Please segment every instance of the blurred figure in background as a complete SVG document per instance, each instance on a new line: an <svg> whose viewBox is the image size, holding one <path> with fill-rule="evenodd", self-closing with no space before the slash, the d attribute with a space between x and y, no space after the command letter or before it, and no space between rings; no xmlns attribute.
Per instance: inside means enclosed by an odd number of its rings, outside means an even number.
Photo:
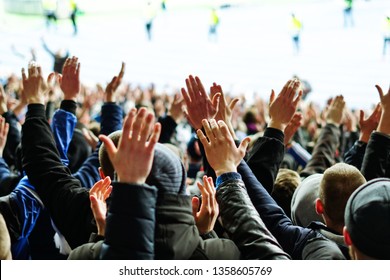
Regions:
<svg viewBox="0 0 390 280"><path fill-rule="evenodd" d="M217 39L217 28L220 22L219 16L216 8L213 8L211 11L210 21L209 32L209 40L213 40L216 41Z"/></svg>
<svg viewBox="0 0 390 280"><path fill-rule="evenodd" d="M70 7L71 11L70 18L72 22L74 32L73 33L74 36L76 36L78 32L77 21L77 14L78 10L77 3L75 0L70 0Z"/></svg>
<svg viewBox="0 0 390 280"><path fill-rule="evenodd" d="M347 26L353 27L354 25L353 17L352 12L353 4L353 0L344 0L344 8L343 12L344 18L344 27L349 27Z"/></svg>
<svg viewBox="0 0 390 280"><path fill-rule="evenodd" d="M145 24L147 35L148 40L151 41L152 39L152 28L153 22L156 16L156 10L154 6L153 7L152 2L148 1L145 10Z"/></svg>
<svg viewBox="0 0 390 280"><path fill-rule="evenodd" d="M390 43L390 13L389 11L386 15L383 25L384 37L383 54L384 57L386 55L387 47Z"/></svg>
<svg viewBox="0 0 390 280"><path fill-rule="evenodd" d="M56 16L57 8L57 0L42 0L42 6L43 12L45 16L46 20L46 26L48 30L52 24L56 29L57 25L57 14Z"/></svg>
<svg viewBox="0 0 390 280"><path fill-rule="evenodd" d="M300 50L300 34L303 26L301 20L297 18L297 17L293 12L291 15L291 20L290 27L293 44L294 52L294 54L298 54Z"/></svg>

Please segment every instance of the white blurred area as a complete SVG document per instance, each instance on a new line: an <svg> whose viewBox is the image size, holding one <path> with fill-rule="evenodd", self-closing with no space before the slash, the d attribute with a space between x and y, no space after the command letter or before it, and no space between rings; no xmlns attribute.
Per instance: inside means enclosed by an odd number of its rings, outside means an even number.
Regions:
<svg viewBox="0 0 390 280"><path fill-rule="evenodd" d="M42 49L41 38L44 37L49 47L54 50L65 48L80 58L82 65L82 80L88 84L108 82L119 70L121 61L127 62L125 80L134 84L155 83L158 89L183 87L185 78L190 74L198 75L206 85L216 82L232 95L245 94L250 102L257 94L267 100L272 88L278 92L287 80L295 74L310 82L313 89L308 98L321 105L331 96L342 94L351 108L369 108L379 100L374 84L387 88L390 82L390 45L387 56L382 56L383 40L383 22L386 12L390 10L390 0L355 0L353 11L354 26L345 28L343 24L343 0L303 0L299 1L276 0L272 1L250 0L223 1L189 0L166 0L167 11L160 10L160 1L152 1L158 12L153 24L153 39L149 42L146 38L144 11L147 0L125 0L77 0L83 14L78 17L79 34L72 37L72 25L65 12L56 29L46 29L43 16L24 16L7 13L2 8L4 0L0 0L0 77L12 72L19 73L21 67L26 67L29 48L37 50L37 60L48 74L53 64L51 57ZM301 53L294 55L289 30L289 20L292 11L302 20ZM208 34L211 7L232 4L229 8L219 9L220 23L217 40L209 41ZM26 55L26 60L14 55L12 45Z"/></svg>

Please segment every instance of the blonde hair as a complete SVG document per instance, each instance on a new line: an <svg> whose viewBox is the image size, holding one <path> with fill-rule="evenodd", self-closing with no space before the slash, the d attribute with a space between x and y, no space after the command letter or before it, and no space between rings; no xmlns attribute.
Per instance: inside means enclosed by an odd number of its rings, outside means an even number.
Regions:
<svg viewBox="0 0 390 280"><path fill-rule="evenodd" d="M326 215L335 223L339 225L344 225L344 215L346 204L348 199L355 190L366 182L366 180L359 170L355 167L351 165L343 163L337 163L325 171L320 185L319 197L323 204Z"/></svg>

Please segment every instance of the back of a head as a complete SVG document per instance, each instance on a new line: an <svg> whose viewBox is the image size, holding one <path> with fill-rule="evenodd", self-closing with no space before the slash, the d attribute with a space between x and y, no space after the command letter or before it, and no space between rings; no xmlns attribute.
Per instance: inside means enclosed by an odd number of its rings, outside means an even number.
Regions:
<svg viewBox="0 0 390 280"><path fill-rule="evenodd" d="M301 179L298 173L292 170L281 168L279 171L273 187L272 193L271 195L288 216L291 217L291 203L292 197L296 189L301 182Z"/></svg>
<svg viewBox="0 0 390 280"><path fill-rule="evenodd" d="M358 250L370 258L386 260L390 259L390 179L386 178L378 178L368 182L356 190L350 197L346 206L345 213L345 224L353 244Z"/></svg>
<svg viewBox="0 0 390 280"><path fill-rule="evenodd" d="M186 174L184 166L180 159L172 150L160 143L157 143L155 147L154 156L151 172L150 173L146 180L146 184L157 186L159 193L163 193L186 194ZM104 142L99 149L99 157L100 165L105 176L110 176L113 180L115 171L109 158ZM108 136L113 142L115 146L117 146L122 133L122 131L115 131ZM138 164L135 161L134 164Z"/></svg>
<svg viewBox="0 0 390 280"><path fill-rule="evenodd" d="M316 221L323 222L323 218L316 213L315 205L316 201L319 196L320 183L322 179L323 175L317 173L309 176L304 179L297 188L294 193L291 202L291 218L294 224L304 227L307 227L311 222Z"/></svg>
<svg viewBox="0 0 390 280"><path fill-rule="evenodd" d="M343 226L344 224L344 212L346 204L350 196L355 190L366 182L365 178L357 168L351 165L343 163L337 163L325 171L321 182L319 195L324 207L324 211L330 220L336 225Z"/></svg>
<svg viewBox="0 0 390 280"><path fill-rule="evenodd" d="M7 260L12 258L11 251L11 242L9 234L6 223L2 214L0 214L0 260Z"/></svg>

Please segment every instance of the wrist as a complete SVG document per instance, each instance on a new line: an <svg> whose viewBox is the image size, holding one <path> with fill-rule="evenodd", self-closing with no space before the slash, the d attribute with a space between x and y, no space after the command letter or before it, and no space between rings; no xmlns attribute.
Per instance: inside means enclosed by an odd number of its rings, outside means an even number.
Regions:
<svg viewBox="0 0 390 280"><path fill-rule="evenodd" d="M44 98L42 97L37 97L35 98L31 98L27 100L27 103L30 104L43 104L44 106Z"/></svg>
<svg viewBox="0 0 390 280"><path fill-rule="evenodd" d="M237 168L235 166L231 166L229 167L225 166L225 167L217 169L215 171L217 177L221 176L222 174L235 172L236 174L237 172Z"/></svg>
<svg viewBox="0 0 390 280"><path fill-rule="evenodd" d="M287 125L283 123L275 121L271 119L267 127L268 127L280 130L283 132L285 129Z"/></svg>
<svg viewBox="0 0 390 280"><path fill-rule="evenodd" d="M145 184L146 178L143 177L141 178L138 177L138 178L130 176L122 176L117 175L117 181L121 183L131 184L135 184L140 185Z"/></svg>
<svg viewBox="0 0 390 280"><path fill-rule="evenodd" d="M62 100L67 100L76 102L77 104L77 97L70 97L64 96L64 99Z"/></svg>
<svg viewBox="0 0 390 280"><path fill-rule="evenodd" d="M361 133L359 137L359 141L366 143L368 143L370 138L371 133Z"/></svg>

